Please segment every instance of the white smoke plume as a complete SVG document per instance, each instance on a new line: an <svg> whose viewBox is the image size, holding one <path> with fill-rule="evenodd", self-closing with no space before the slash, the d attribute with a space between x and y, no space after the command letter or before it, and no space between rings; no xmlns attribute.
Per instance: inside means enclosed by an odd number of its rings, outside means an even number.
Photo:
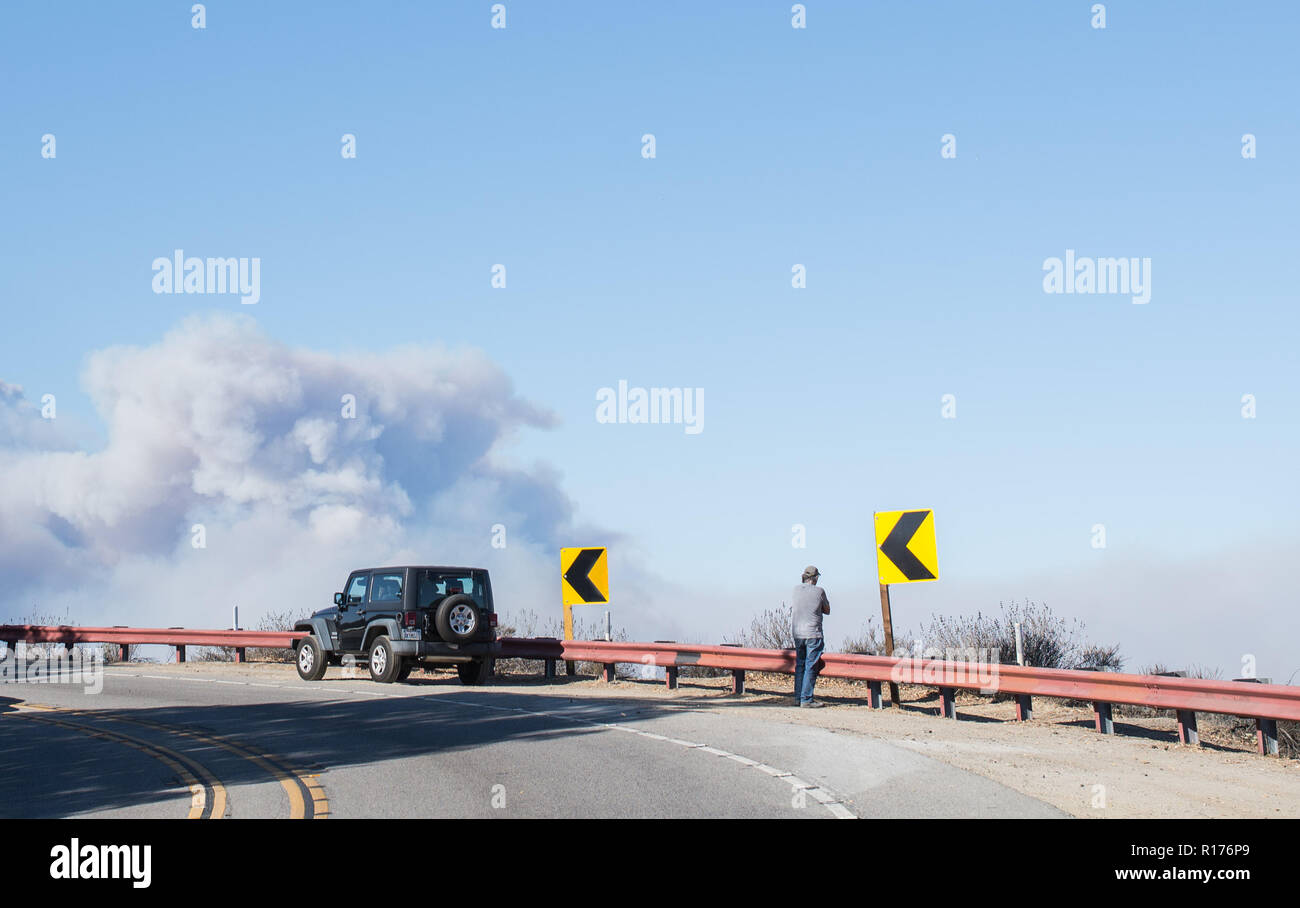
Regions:
<svg viewBox="0 0 1300 908"><path fill-rule="evenodd" d="M557 422L550 412L517 396L506 374L480 351L417 347L336 355L294 348L266 337L251 319L219 316L187 319L154 346L107 349L90 355L82 381L107 426L107 444L96 452L71 449L57 439L16 385L0 384L0 573L5 579L10 615L68 612L78 624L229 626L232 605L239 604L245 627L271 611L305 613L328 604L352 567L404 563L474 564L492 570L498 611L532 609L548 618L559 615L558 547L595 534L573 524L574 509L554 470L544 466L522 469L504 464L500 448L522 429L548 429ZM494 524L505 526L506 548L491 547ZM194 548L195 525L203 525L206 547ZM640 597L627 588L622 603L635 606ZM343 415L348 399L355 399L355 418Z"/></svg>

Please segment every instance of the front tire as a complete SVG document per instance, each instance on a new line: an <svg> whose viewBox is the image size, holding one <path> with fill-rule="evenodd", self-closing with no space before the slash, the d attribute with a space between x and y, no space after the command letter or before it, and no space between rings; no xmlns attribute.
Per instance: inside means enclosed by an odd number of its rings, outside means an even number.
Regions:
<svg viewBox="0 0 1300 908"><path fill-rule="evenodd" d="M467 685L480 684L486 682L491 675L492 662L490 657L483 657L468 663L461 663L457 664L458 673L462 684Z"/></svg>
<svg viewBox="0 0 1300 908"><path fill-rule="evenodd" d="M369 650L368 668L370 677L373 681L381 683L391 683L396 681L401 670L401 659L393 653L390 638L384 634L375 639Z"/></svg>
<svg viewBox="0 0 1300 908"><path fill-rule="evenodd" d="M295 657L298 673L301 679L308 681L318 681L324 676L328 663L327 657L322 649L318 638L313 635L303 639L299 645Z"/></svg>

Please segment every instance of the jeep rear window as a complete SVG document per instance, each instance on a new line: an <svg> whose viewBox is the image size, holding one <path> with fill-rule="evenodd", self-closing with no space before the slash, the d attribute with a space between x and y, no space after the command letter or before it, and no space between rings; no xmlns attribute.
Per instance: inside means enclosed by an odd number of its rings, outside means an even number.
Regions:
<svg viewBox="0 0 1300 908"><path fill-rule="evenodd" d="M479 580L477 572L446 572L422 571L420 576L418 604L423 607L435 605L447 596L462 593L470 595L480 607L485 605L485 592L483 583Z"/></svg>

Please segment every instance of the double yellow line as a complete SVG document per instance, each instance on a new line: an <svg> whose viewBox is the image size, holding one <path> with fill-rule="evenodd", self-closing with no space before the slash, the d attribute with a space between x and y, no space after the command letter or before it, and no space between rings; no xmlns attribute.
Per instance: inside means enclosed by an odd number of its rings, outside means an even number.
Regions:
<svg viewBox="0 0 1300 908"><path fill-rule="evenodd" d="M31 710L80 718L99 718L163 732L214 746L254 763L278 781L288 797L290 808L290 819L322 819L330 816L328 799L316 775L291 769L277 758L211 734L118 715L89 714L63 708L23 704L20 710L6 715L24 717L125 744L156 758L177 773L191 791L191 806L187 819L224 818L227 801L227 789L201 764L192 758L159 744L119 732L109 731L89 724L35 714Z"/></svg>
<svg viewBox="0 0 1300 908"><path fill-rule="evenodd" d="M128 735L29 711L54 712L54 708L28 705L22 710L9 715L59 727L92 737L125 745L153 757L177 774L191 793L191 803L186 819L221 819L226 810L226 789L207 769L197 762L165 746Z"/></svg>
<svg viewBox="0 0 1300 908"><path fill-rule="evenodd" d="M328 800L316 776L288 768L277 758L255 751L246 745L236 744L227 739L189 729L183 729L143 720L118 716L108 718L185 737L218 747L252 762L270 774L278 781L288 797L290 805L290 819L321 819L327 817L329 812Z"/></svg>

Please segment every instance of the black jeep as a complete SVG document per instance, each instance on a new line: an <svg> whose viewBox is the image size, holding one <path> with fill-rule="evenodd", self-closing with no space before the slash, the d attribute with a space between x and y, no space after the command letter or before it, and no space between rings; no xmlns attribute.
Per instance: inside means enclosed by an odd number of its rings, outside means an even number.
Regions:
<svg viewBox="0 0 1300 908"><path fill-rule="evenodd" d="M334 593L335 606L321 610L295 625L295 630L309 633L295 645L295 659L301 679L319 681L329 664L341 664L347 656L368 665L370 677L379 683L405 680L415 663L456 664L462 684L482 683L491 673L497 623L488 571L478 568L408 566L357 570L350 575L344 592Z"/></svg>

